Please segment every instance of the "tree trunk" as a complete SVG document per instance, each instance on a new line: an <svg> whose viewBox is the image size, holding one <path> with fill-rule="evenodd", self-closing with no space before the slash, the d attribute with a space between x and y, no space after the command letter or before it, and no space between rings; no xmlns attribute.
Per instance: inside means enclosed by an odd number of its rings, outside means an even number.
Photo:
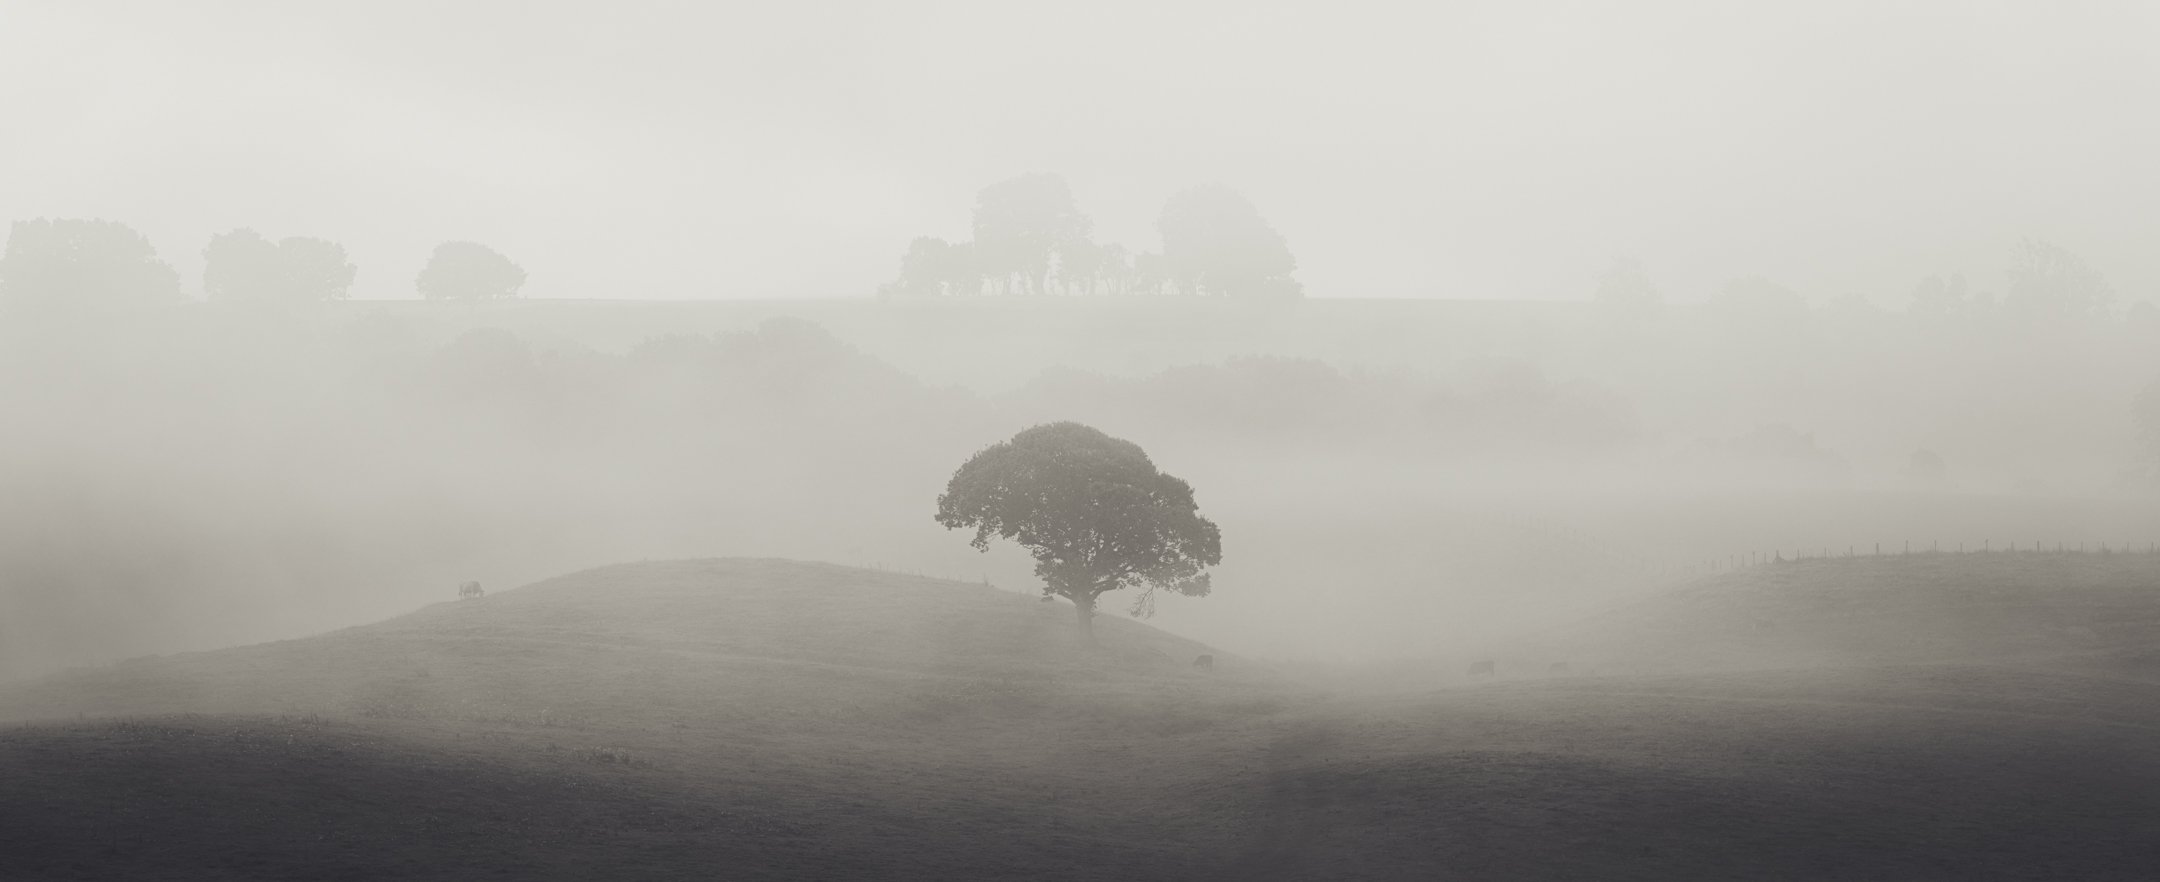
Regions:
<svg viewBox="0 0 2160 882"><path fill-rule="evenodd" d="M1092 596L1074 596L1070 598L1073 602L1078 620L1079 629L1084 643L1090 646L1097 645L1092 625L1095 610L1096 598Z"/></svg>

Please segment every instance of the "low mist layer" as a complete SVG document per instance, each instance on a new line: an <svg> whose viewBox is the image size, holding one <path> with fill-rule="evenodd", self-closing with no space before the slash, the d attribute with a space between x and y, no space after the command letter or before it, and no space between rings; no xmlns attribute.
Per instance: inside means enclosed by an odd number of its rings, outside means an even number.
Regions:
<svg viewBox="0 0 2160 882"><path fill-rule="evenodd" d="M1037 590L1025 558L1008 548L980 556L930 520L936 493L968 454L1027 425L1074 418L1142 443L1163 469L1190 481L1227 538L1215 596L1163 604L1162 624L1247 653L1279 657L1404 656L1469 645L1756 555L2078 543L2134 547L2155 535L2137 393L2154 362L2141 319L2043 321L1815 309L1772 323L1681 309L1616 325L1596 306L1301 301L1263 306L1109 299L1101 302L626 305L543 303L171 307L118 318L6 322L0 388L11 426L0 448L6 624L0 667L11 675L132 655L310 633L439 600L468 578L499 587L623 559L720 555L789 556L981 579L1024 593Z"/></svg>

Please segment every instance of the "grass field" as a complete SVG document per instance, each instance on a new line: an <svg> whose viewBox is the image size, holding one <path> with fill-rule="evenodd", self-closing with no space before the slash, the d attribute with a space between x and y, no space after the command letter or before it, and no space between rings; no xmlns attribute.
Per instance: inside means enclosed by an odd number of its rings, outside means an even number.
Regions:
<svg viewBox="0 0 2160 882"><path fill-rule="evenodd" d="M2050 561L1949 555L1899 561L1812 562L1712 579L1522 642L1524 659L1571 652L1577 675L1524 674L1505 659L1499 680L1470 682L1447 659L1391 689L1339 689L1219 653L1213 675L1188 664L1207 648L1122 618L1104 617L1098 650L1075 645L1069 608L982 586L775 560L690 561L606 567L305 640L145 660L0 689L0 879L1068 878L1073 879L2160 879L2160 681L2145 665L2157 587L2151 559L2123 555ZM1593 650L1633 673L1587 675ZM1773 635L1801 649L1747 643Z"/></svg>

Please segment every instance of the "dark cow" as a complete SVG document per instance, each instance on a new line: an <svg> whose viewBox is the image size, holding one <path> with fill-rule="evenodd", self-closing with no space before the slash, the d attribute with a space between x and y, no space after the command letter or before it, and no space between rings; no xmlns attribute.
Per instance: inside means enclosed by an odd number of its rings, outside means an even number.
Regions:
<svg viewBox="0 0 2160 882"><path fill-rule="evenodd" d="M1495 669L1494 662L1490 660L1472 662L1468 669L1465 676L1475 676L1481 674L1495 677Z"/></svg>
<svg viewBox="0 0 2160 882"><path fill-rule="evenodd" d="M1211 672L1214 670L1214 660L1212 654L1204 654L1196 657L1192 663L1192 667L1196 670Z"/></svg>
<svg viewBox="0 0 2160 882"><path fill-rule="evenodd" d="M477 599L484 596L484 592L479 581L468 581L460 584L458 593L460 600Z"/></svg>

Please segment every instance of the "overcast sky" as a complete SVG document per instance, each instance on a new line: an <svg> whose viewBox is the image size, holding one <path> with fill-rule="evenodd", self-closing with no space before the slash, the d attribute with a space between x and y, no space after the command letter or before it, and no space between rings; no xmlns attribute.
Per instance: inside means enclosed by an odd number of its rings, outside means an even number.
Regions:
<svg viewBox="0 0 2160 882"><path fill-rule="evenodd" d="M863 297L892 274L907 240L920 232L964 239L976 189L1029 170L1064 173L1102 238L1153 249L1155 213L1174 189L1213 180L1241 188L1287 236L1312 296L1550 298L1586 296L1594 272L1618 254L1639 257L1674 300L1700 300L1728 277L1762 274L1823 300L1854 293L1896 306L1922 274L1959 270L1999 292L2007 247L2023 236L2046 238L2086 256L2130 302L2160 295L2160 4L2052 2L1656 3L1030 3L289 2L0 0L0 215L104 217L136 225L198 290L201 248L212 233L238 226L342 241L361 268L355 297L412 297L412 279L435 241L486 241L528 267L530 297Z"/></svg>

